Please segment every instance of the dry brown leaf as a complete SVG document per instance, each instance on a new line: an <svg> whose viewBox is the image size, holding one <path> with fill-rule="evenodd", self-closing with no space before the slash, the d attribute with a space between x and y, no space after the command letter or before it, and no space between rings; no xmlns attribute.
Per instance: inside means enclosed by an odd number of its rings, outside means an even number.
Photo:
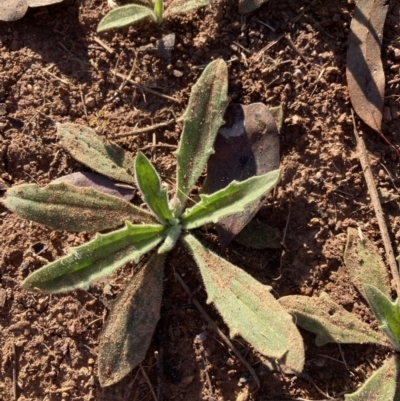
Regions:
<svg viewBox="0 0 400 401"><path fill-rule="evenodd" d="M349 43L347 54L347 68L346 73L350 98L354 109L360 118L369 126L376 131L381 132L382 115L384 94L385 78L381 58L381 49L384 23L388 9L388 4L387 0L359 0L356 7L350 28Z"/></svg>
<svg viewBox="0 0 400 401"><path fill-rule="evenodd" d="M15 21L21 19L26 13L29 7L39 7L46 6L62 2L64 0L0 0L0 20L4 21L9 22Z"/></svg>

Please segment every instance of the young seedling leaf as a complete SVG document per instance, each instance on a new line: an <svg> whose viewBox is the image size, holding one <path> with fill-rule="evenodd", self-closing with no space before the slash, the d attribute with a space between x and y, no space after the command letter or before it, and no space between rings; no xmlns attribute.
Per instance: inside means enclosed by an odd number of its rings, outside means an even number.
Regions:
<svg viewBox="0 0 400 401"><path fill-rule="evenodd" d="M304 348L301 336L296 327L291 316L282 307L272 295L270 286L263 285L242 270L223 259L206 248L192 235L188 234L183 236L183 240L199 267L208 296L208 302L213 303L220 313L230 330L230 337L239 335L251 344L257 351L266 356L277 359L292 371L298 373L302 371L304 363Z"/></svg>
<svg viewBox="0 0 400 401"><path fill-rule="evenodd" d="M93 129L76 124L66 123L58 126L58 133L61 139L61 146L68 151L75 159L89 167L93 170L110 178L133 185L135 183L134 176L134 160L130 155L117 145L107 143L100 138Z"/></svg>
<svg viewBox="0 0 400 401"><path fill-rule="evenodd" d="M239 12L242 14L247 14L255 10L268 0L239 0Z"/></svg>
<svg viewBox="0 0 400 401"><path fill-rule="evenodd" d="M378 249L369 239L365 238L361 239L357 229L352 228L348 228L346 245L344 253L344 261L353 283L366 300L366 295L364 291L363 285L368 284L372 285L379 289L389 297L391 290L387 270L380 256Z"/></svg>
<svg viewBox="0 0 400 401"><path fill-rule="evenodd" d="M125 289L118 297L113 306L100 338L99 353L99 376L101 387L109 386L121 380L144 359L158 321L160 317L163 281L163 274L165 255L153 254L149 261L132 278Z"/></svg>
<svg viewBox="0 0 400 401"><path fill-rule="evenodd" d="M235 237L234 241L240 244L250 248L257 249L281 249L281 239L277 230L270 226L261 222L259 222L254 219L249 222L243 230Z"/></svg>
<svg viewBox="0 0 400 401"><path fill-rule="evenodd" d="M381 50L384 24L389 5L386 0L358 0L350 27L350 31L348 40L347 61L347 66L346 73L350 99L354 109L360 118L374 130L381 132L382 115L384 100L385 76L381 59Z"/></svg>
<svg viewBox="0 0 400 401"><path fill-rule="evenodd" d="M228 76L227 65L221 58L210 63L206 68L194 86L193 86L188 106L182 118L184 122L183 132L177 152L177 189L176 196L179 200L183 209L190 191L202 172L205 165L209 157L213 152L213 144L219 128L223 123L223 116L228 103L227 91L228 83Z"/></svg>
<svg viewBox="0 0 400 401"><path fill-rule="evenodd" d="M319 298L296 295L283 297L279 299L280 304L290 313L295 315L297 324L304 329L316 334L316 345L321 346L330 343L375 343L388 346L382 333L375 332L369 326L358 319L351 313L346 310L331 299L328 294L322 292Z"/></svg>
<svg viewBox="0 0 400 401"><path fill-rule="evenodd" d="M92 281L99 278L110 274L120 267L131 261L137 263L140 257L155 247L165 236L165 227L157 225L136 225L126 222L126 226L119 230L106 234L97 234L93 240L81 246L72 249L70 254L59 259L43 267L32 274L21 285L27 290L35 292L56 293L68 291L80 288L87 288Z"/></svg>
<svg viewBox="0 0 400 401"><path fill-rule="evenodd" d="M208 160L207 179L207 193L213 193L225 187L232 181L242 181L253 176L261 175L279 168L279 133L274 118L267 107L262 103L255 103L245 106L236 104L228 107L224 117L226 122L220 129L214 144L215 152ZM226 248L233 238L245 227L258 211L262 205L261 201L257 200L253 203L248 205L243 211L231 215L220 220L216 226L222 249Z"/></svg>
<svg viewBox="0 0 400 401"><path fill-rule="evenodd" d="M122 6L112 10L101 20L97 28L97 32L101 32L113 29L122 28L133 24L137 22L146 18L149 18L156 22L156 18L154 12L149 8L145 6L134 4L130 4L128 5Z"/></svg>
<svg viewBox="0 0 400 401"><path fill-rule="evenodd" d="M149 207L157 217L162 224L165 224L173 218L172 212L169 208L167 190L162 188L160 178L157 172L153 166L143 153L139 152L136 157L135 166L135 171L137 183L139 188L142 193L142 197Z"/></svg>
<svg viewBox="0 0 400 401"><path fill-rule="evenodd" d="M181 225L176 225L170 227L167 232L166 237L163 243L159 248L157 252L160 254L166 253L172 250L176 243L180 237L182 230L182 229Z"/></svg>
<svg viewBox="0 0 400 401"><path fill-rule="evenodd" d="M104 176L95 173L87 172L76 172L61 177L54 180L50 183L64 183L79 187L91 188L100 192L123 199L128 202L129 202L133 199L136 189L127 185L121 186L117 184L112 180Z"/></svg>
<svg viewBox="0 0 400 401"><path fill-rule="evenodd" d="M168 8L165 13L166 17L171 15L176 14L186 13L192 10L209 5L210 5L212 1L210 0L173 0L170 4Z"/></svg>
<svg viewBox="0 0 400 401"><path fill-rule="evenodd" d="M390 341L397 351L400 351L400 311L399 298L393 303L382 291L371 285L365 284L364 289L368 302L375 316L382 326L378 327L386 334Z"/></svg>
<svg viewBox="0 0 400 401"><path fill-rule="evenodd" d="M395 355L385 362L383 366L374 373L363 385L363 386L354 393L345 395L345 401L390 401L394 400L397 384L397 375L398 377L400 363L398 355Z"/></svg>
<svg viewBox="0 0 400 401"><path fill-rule="evenodd" d="M210 195L200 194L201 200L191 208L186 210L181 218L182 227L185 229L191 229L196 228L211 222L215 223L224 217L244 210L247 206L264 197L275 187L279 180L280 176L280 171L276 170L263 175L251 177L244 181L239 182L233 181L225 188Z"/></svg>
<svg viewBox="0 0 400 401"><path fill-rule="evenodd" d="M4 205L22 217L48 226L54 229L73 231L99 231L117 227L123 225L126 220L134 222L155 222L155 218L149 213L121 199L111 196L90 188L82 188L63 183L54 183L43 187L33 184L24 184L7 189Z"/></svg>

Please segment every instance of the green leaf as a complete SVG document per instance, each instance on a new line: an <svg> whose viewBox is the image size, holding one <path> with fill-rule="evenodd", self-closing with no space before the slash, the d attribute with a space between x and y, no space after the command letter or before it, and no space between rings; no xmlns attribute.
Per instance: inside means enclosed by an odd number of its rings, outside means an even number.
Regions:
<svg viewBox="0 0 400 401"><path fill-rule="evenodd" d="M121 28L134 24L142 19L149 18L156 22L156 18L153 11L147 7L139 5L133 4L122 6L112 10L101 20L97 28L97 32L102 32L107 30Z"/></svg>
<svg viewBox="0 0 400 401"><path fill-rule="evenodd" d="M158 254L161 254L166 253L173 249L181 234L182 229L181 225L174 225L176 226L172 226L168 229L166 237L162 245L160 246L158 250Z"/></svg>
<svg viewBox="0 0 400 401"><path fill-rule="evenodd" d="M57 131L61 139L61 146L68 151L75 159L91 168L93 170L108 177L112 178L118 181L134 184L134 161L128 153L118 146L113 144L108 144L99 137L93 129L76 124L67 123L59 125Z"/></svg>
<svg viewBox="0 0 400 401"><path fill-rule="evenodd" d="M383 366L379 369L364 383L362 387L352 394L345 395L345 401L391 401L394 399L396 390L397 383L396 383L399 370L399 356L395 355L389 360L385 362Z"/></svg>
<svg viewBox="0 0 400 401"><path fill-rule="evenodd" d="M200 270L208 297L208 302L213 303L220 313L230 330L230 337L240 335L247 341L259 352L268 357L275 358L293 372L300 373L304 365L304 348L302 338L295 325L292 318L283 308L271 294L272 287L263 285L238 267L223 259L206 248L192 235L188 234L182 237L184 243L192 254Z"/></svg>
<svg viewBox="0 0 400 401"><path fill-rule="evenodd" d="M99 351L99 379L102 387L109 386L121 380L144 359L160 316L165 255L154 254L144 267L139 270L132 278L125 289L118 297L113 306L100 338Z"/></svg>
<svg viewBox="0 0 400 401"><path fill-rule="evenodd" d="M51 293L65 292L79 288L87 288L92 281L109 274L131 261L138 262L140 257L155 247L165 236L163 226L156 225L133 225L126 221L126 226L119 230L106 234L97 234L93 240L81 246L71 249L71 253L43 267L32 274L23 282L22 286L29 291Z"/></svg>
<svg viewBox="0 0 400 401"><path fill-rule="evenodd" d="M173 218L172 213L169 207L168 200L167 190L162 188L160 178L156 170L143 153L139 152L136 157L135 166L136 179L139 188L142 193L144 200L163 225Z"/></svg>
<svg viewBox="0 0 400 401"><path fill-rule="evenodd" d="M154 12L156 19L157 23L161 23L163 20L164 2L163 0L155 0L154 8Z"/></svg>
<svg viewBox="0 0 400 401"><path fill-rule="evenodd" d="M369 326L358 319L351 313L346 310L331 299L328 294L322 292L319 298L296 295L283 297L279 299L280 304L290 313L295 315L297 324L304 329L316 334L316 345L321 346L327 343L375 343L388 346L383 335L372 330Z"/></svg>
<svg viewBox="0 0 400 401"><path fill-rule="evenodd" d="M210 63L206 68L192 89L188 106L182 118L184 122L183 132L176 155L177 157L177 189L176 196L181 203L182 211L190 191L202 172L205 165L209 157L213 152L213 145L219 128L223 123L223 115L228 103L227 91L228 85L228 72L226 64L221 58Z"/></svg>
<svg viewBox="0 0 400 401"><path fill-rule="evenodd" d="M400 351L400 311L399 298L393 303L382 291L371 285L365 284L364 289L368 302L375 316L382 326L378 327L384 332L397 351Z"/></svg>
<svg viewBox="0 0 400 401"><path fill-rule="evenodd" d="M90 188L78 187L63 183L54 183L43 187L33 184L23 184L12 188L7 191L4 205L8 208L22 217L48 226L54 229L73 231L99 231L117 227L123 225L125 221L155 223L155 218L151 214L123 200Z"/></svg>
<svg viewBox="0 0 400 401"><path fill-rule="evenodd" d="M210 0L173 0L170 4L165 14L166 17L170 15L186 13L192 10L202 7L210 5L212 1Z"/></svg>
<svg viewBox="0 0 400 401"><path fill-rule="evenodd" d="M245 210L246 206L260 199L271 191L278 182L280 177L280 170L275 170L266 174L252 177L240 182L234 181L230 183L227 187L210 195L200 194L201 201L191 208L186 210L181 218L182 227L185 229L191 229L196 228L211 222L215 223L224 217Z"/></svg>
<svg viewBox="0 0 400 401"><path fill-rule="evenodd" d="M369 239L365 238L361 239L357 229L352 228L348 228L346 245L344 253L344 261L353 283L366 300L366 295L364 291L363 284L370 284L377 288L385 294L390 296L391 291L389 279L386 267L381 258L378 249Z"/></svg>

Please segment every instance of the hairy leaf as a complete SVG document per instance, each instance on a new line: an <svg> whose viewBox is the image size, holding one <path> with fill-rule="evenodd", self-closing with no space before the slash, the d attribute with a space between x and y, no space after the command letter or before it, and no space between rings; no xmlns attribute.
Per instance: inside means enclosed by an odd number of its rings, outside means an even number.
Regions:
<svg viewBox="0 0 400 401"><path fill-rule="evenodd" d="M177 157L177 188L176 197L180 200L182 209L183 209L190 191L202 172L205 165L209 157L213 152L213 144L219 128L223 123L223 116L228 103L227 91L228 83L228 76L227 65L221 58L210 63L206 68L194 86L193 86L188 106L182 118L184 122L184 126L182 135L176 155Z"/></svg>
<svg viewBox="0 0 400 401"><path fill-rule="evenodd" d="M93 129L76 124L66 123L58 125L58 133L61 139L61 146L65 149L77 160L99 173L118 181L134 184L134 160L130 155L117 145L107 143L100 138Z"/></svg>
<svg viewBox="0 0 400 401"><path fill-rule="evenodd" d="M348 228L346 245L344 253L344 260L352 281L358 290L366 300L366 295L364 291L363 285L368 284L372 285L381 290L384 294L389 295L391 291L389 279L386 267L381 258L377 248L369 239L365 238L361 239L357 229L352 228Z"/></svg>
<svg viewBox="0 0 400 401"><path fill-rule="evenodd" d="M157 217L162 224L166 224L168 220L173 219L172 213L169 207L168 200L167 190L162 188L160 178L156 170L143 153L139 152L136 157L135 166L136 179L138 186L142 193L142 197L149 207Z"/></svg>
<svg viewBox="0 0 400 401"><path fill-rule="evenodd" d="M59 178L55 179L50 183L61 183L61 182L80 187L91 188L103 193L117 197L125 200L129 202L134 198L135 188L131 187L127 185L121 186L117 184L112 180L104 176L95 173L87 172L75 172Z"/></svg>
<svg viewBox="0 0 400 401"><path fill-rule="evenodd" d="M394 399L397 385L396 383L400 365L399 356L395 355L385 362L383 366L374 373L363 385L363 386L354 393L345 395L345 401L391 401Z"/></svg>
<svg viewBox="0 0 400 401"><path fill-rule="evenodd" d="M165 16L176 14L186 13L197 8L203 7L211 4L212 0L172 0L172 1L169 6L165 13Z"/></svg>
<svg viewBox="0 0 400 401"><path fill-rule="evenodd" d="M155 222L154 216L139 208L125 201L90 188L82 188L63 183L56 183L41 187L35 184L24 184L10 188L6 193L6 197L4 201L5 206L22 217L48 226L54 229L73 231L98 231L123 225L126 220L133 222Z"/></svg>
<svg viewBox="0 0 400 401"><path fill-rule="evenodd" d="M385 77L381 59L381 49L384 25L389 4L386 0L358 0L356 6L351 24L348 42L347 59L347 68L346 73L350 99L354 109L360 118L374 130L381 132L382 114L384 99Z"/></svg>
<svg viewBox="0 0 400 401"><path fill-rule="evenodd" d="M106 234L97 234L93 240L81 246L71 249L71 253L45 266L31 274L22 284L25 289L36 292L55 293L68 291L80 288L87 288L92 281L99 278L112 273L113 271L131 261L137 263L140 257L155 247L165 236L165 227L157 225L133 225L126 221L126 226L119 230Z"/></svg>
<svg viewBox="0 0 400 401"><path fill-rule="evenodd" d="M278 183L280 176L280 171L276 170L263 175L252 177L244 181L238 182L234 181L225 188L210 195L200 194L201 200L191 208L186 210L181 218L182 227L186 229L191 229L196 228L211 222L215 223L225 216L245 210L246 206L266 196L274 187Z"/></svg>
<svg viewBox="0 0 400 401"><path fill-rule="evenodd" d="M124 290L118 297L114 304L100 338L99 351L99 377L101 386L109 386L119 381L124 377L144 359L158 321L160 317L163 281L163 274L165 255L154 254L143 268L134 275Z"/></svg>
<svg viewBox="0 0 400 401"><path fill-rule="evenodd" d="M145 6L134 4L130 4L128 5L122 6L112 10L101 20L97 28L97 32L101 32L112 29L122 28L133 24L145 18L149 18L156 22L156 18L154 12L149 8Z"/></svg>
<svg viewBox="0 0 400 401"><path fill-rule="evenodd" d="M208 296L208 302L213 303L220 313L230 330L231 338L239 334L259 352L266 356L277 359L290 370L298 373L302 371L304 363L304 348L301 336L293 322L292 318L283 308L271 294L271 287L260 283L238 267L233 265L207 249L192 235L188 234L183 237L183 241L190 251L199 267Z"/></svg>
<svg viewBox="0 0 400 401"><path fill-rule="evenodd" d="M246 106L235 104L228 107L224 117L226 122L220 129L214 144L215 152L208 160L207 179L208 193L213 193L225 187L234 180L241 181L256 175L261 175L279 168L279 133L274 118L267 107L262 103L254 103ZM221 219L216 226L222 249L226 248L234 237L243 229L256 214L262 205L262 201L257 200L241 211Z"/></svg>
<svg viewBox="0 0 400 401"><path fill-rule="evenodd" d="M242 14L247 14L255 10L268 0L239 0L239 12Z"/></svg>
<svg viewBox="0 0 400 401"><path fill-rule="evenodd" d="M387 336L390 341L397 351L400 351L400 311L399 298L393 303L382 291L371 285L365 284L364 289L368 302L376 318L381 324L380 328Z"/></svg>
<svg viewBox="0 0 400 401"><path fill-rule="evenodd" d="M168 230L166 234L166 237L163 243L159 248L157 252L160 254L166 253L173 249L181 234L182 230L182 229L181 225L174 225L176 226L171 226Z"/></svg>
<svg viewBox="0 0 400 401"><path fill-rule="evenodd" d="M327 343L374 343L387 345L384 336L372 330L369 326L358 319L351 313L346 311L343 307L334 302L324 291L318 298L296 295L283 297L278 300L285 309L290 313L295 315L297 324L304 329L316 334L316 345L321 346Z"/></svg>
<svg viewBox="0 0 400 401"><path fill-rule="evenodd" d="M281 239L277 230L270 226L266 224L257 221L254 219L249 222L243 230L235 237L234 241L240 244L250 248L257 249L281 249Z"/></svg>

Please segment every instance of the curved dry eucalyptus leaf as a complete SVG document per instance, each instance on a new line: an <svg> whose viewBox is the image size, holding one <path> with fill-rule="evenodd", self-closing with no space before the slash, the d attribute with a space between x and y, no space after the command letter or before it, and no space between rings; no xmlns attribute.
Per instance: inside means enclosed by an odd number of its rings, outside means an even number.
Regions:
<svg viewBox="0 0 400 401"><path fill-rule="evenodd" d="M235 237L234 241L244 246L255 249L281 249L281 238L278 231L274 228L266 224L257 221L254 219L249 222L243 230Z"/></svg>
<svg viewBox="0 0 400 401"><path fill-rule="evenodd" d="M64 0L0 0L0 20L3 21L10 22L15 21L22 18L26 13L29 7L39 7L46 6L62 2Z"/></svg>
<svg viewBox="0 0 400 401"><path fill-rule="evenodd" d="M137 263L140 257L152 249L163 240L165 228L163 226L135 225L126 222L126 226L119 230L106 234L97 234L93 240L81 246L71 249L71 253L41 268L33 273L21 285L27 290L35 292L56 293L70 291L79 288L87 288L92 281L110 274L115 270L129 262L133 261Z"/></svg>
<svg viewBox="0 0 400 401"><path fill-rule="evenodd" d="M379 369L364 383L360 389L353 393L345 395L345 401L390 401L394 400L397 385L397 381L400 365L399 355L395 355L385 362L383 366Z"/></svg>
<svg viewBox="0 0 400 401"><path fill-rule="evenodd" d="M239 12L242 14L247 14L255 10L260 7L263 3L267 2L269 0L239 0Z"/></svg>
<svg viewBox="0 0 400 401"><path fill-rule="evenodd" d="M165 13L165 17L175 14L187 13L188 12L195 9L206 6L211 4L211 0L173 0L168 7L168 8Z"/></svg>
<svg viewBox="0 0 400 401"><path fill-rule="evenodd" d="M375 286L387 295L390 295L391 289L387 270L381 258L377 247L368 239L364 237L361 239L358 230L348 227L347 240L344 255L344 261L351 278L352 282L366 300L366 295L364 291L363 284L369 284Z"/></svg>
<svg viewBox="0 0 400 401"><path fill-rule="evenodd" d="M100 338L99 351L99 376L101 387L109 386L121 380L144 359L160 316L163 282L163 275L165 256L154 254L146 264L132 278L124 290L115 301Z"/></svg>
<svg viewBox="0 0 400 401"><path fill-rule="evenodd" d="M386 335L397 351L400 351L400 311L399 298L393 303L385 294L375 287L371 285L365 284L364 287L366 298L375 316L381 325L379 327Z"/></svg>
<svg viewBox="0 0 400 401"><path fill-rule="evenodd" d="M210 155L214 152L213 145L219 128L223 123L223 116L228 103L227 91L228 85L228 72L226 64L221 58L210 63L192 88L188 106L182 118L184 125L182 134L177 152L177 188L176 196L181 203L182 211L187 200L187 196L199 177Z"/></svg>
<svg viewBox="0 0 400 401"><path fill-rule="evenodd" d="M203 225L211 222L215 223L219 221L224 217L244 210L248 207L253 205L254 202L266 197L271 190L277 185L280 177L280 170L275 170L263 175L251 177L244 181L239 182L233 181L227 187L216 192L210 195L200 194L201 200L191 208L187 209L181 217L181 224L184 229L190 229L197 228Z"/></svg>
<svg viewBox="0 0 400 401"><path fill-rule="evenodd" d="M142 194L142 198L157 217L162 224L165 224L174 217L169 207L167 190L162 188L160 177L154 167L142 152L139 152L136 157L135 162L135 171L137 184Z"/></svg>
<svg viewBox="0 0 400 401"><path fill-rule="evenodd" d="M360 118L374 130L381 132L382 114L384 99L385 77L381 59L381 49L384 25L388 8L388 0L358 0L350 27L350 32L348 41L347 62L347 67L346 72L349 95L354 109Z"/></svg>
<svg viewBox="0 0 400 401"><path fill-rule="evenodd" d="M220 129L214 144L215 152L208 160L207 179L208 192L213 193L225 187L232 181L242 181L250 177L262 175L279 167L279 132L273 116L265 105L261 103L254 103L247 106L237 105L229 106L224 116L226 123ZM219 221L217 225L217 230L222 249L226 248L231 241L248 223L255 215L262 205L262 201L257 200L252 204L248 205L244 211L233 214Z"/></svg>
<svg viewBox="0 0 400 401"><path fill-rule="evenodd" d="M63 183L54 183L43 187L33 184L24 184L10 188L6 193L6 197L3 202L6 207L22 217L48 226L54 229L73 231L99 231L120 226L127 220L133 222L155 222L155 218L149 213L121 199L111 196L90 188L82 188Z"/></svg>
<svg viewBox="0 0 400 401"><path fill-rule="evenodd" d="M300 373L304 365L304 348L302 339L291 317L271 294L271 287L262 284L238 267L233 265L207 249L192 235L188 234L183 237L183 241L191 253L199 267L208 296L207 302L213 303L220 313L230 330L231 337L239 335L247 341L259 352L268 357L275 358L287 368L293 372Z"/></svg>
<svg viewBox="0 0 400 401"><path fill-rule="evenodd" d="M131 25L144 19L149 18L156 22L156 18L153 11L149 7L135 4L130 4L128 5L122 6L112 10L101 20L97 28L97 32L101 32L112 29L122 28Z"/></svg>
<svg viewBox="0 0 400 401"><path fill-rule="evenodd" d="M297 324L304 329L316 334L316 345L321 346L330 343L375 343L388 346L382 333L375 332L369 326L358 319L352 314L336 303L323 291L318 298L296 295L283 297L279 299L280 304L290 313L295 315Z"/></svg>
<svg viewBox="0 0 400 401"><path fill-rule="evenodd" d="M75 186L80 187L91 188L103 193L123 199L128 202L129 202L134 198L135 188L126 186L120 186L113 181L106 177L95 173L85 172L75 172L59 178L55 179L50 183L66 183Z"/></svg>
<svg viewBox="0 0 400 401"><path fill-rule="evenodd" d="M89 167L93 170L110 178L133 185L135 183L134 174L134 160L129 153L125 152L122 148L116 145L107 143L97 135L93 129L81 125L68 123L58 125L57 132L61 139L61 144L75 159Z"/></svg>

